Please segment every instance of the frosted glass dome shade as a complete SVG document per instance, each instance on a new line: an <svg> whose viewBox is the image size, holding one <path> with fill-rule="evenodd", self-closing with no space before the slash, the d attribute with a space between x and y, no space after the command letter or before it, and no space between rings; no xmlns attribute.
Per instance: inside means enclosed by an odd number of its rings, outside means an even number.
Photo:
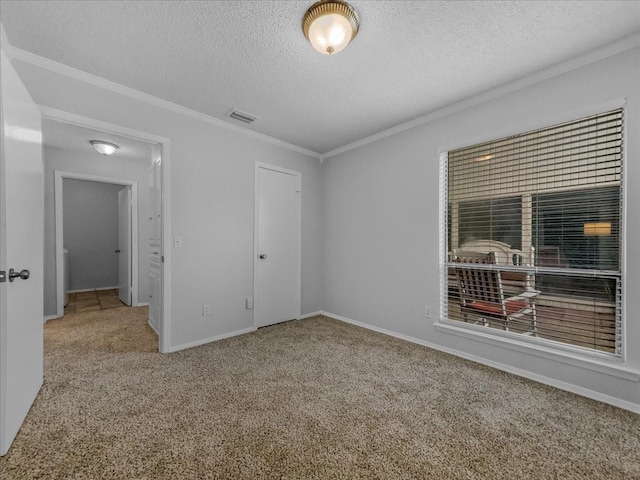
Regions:
<svg viewBox="0 0 640 480"><path fill-rule="evenodd" d="M312 5L304 16L303 23L303 30L305 35L315 49L321 53L331 55L339 52L344 49L357 34L359 27L359 20L356 13L347 3L336 0L325 0Z"/></svg>
<svg viewBox="0 0 640 480"><path fill-rule="evenodd" d="M329 14L321 17L314 21L309 30L309 39L313 47L321 53L328 54L338 53L345 48L350 41L352 36L352 29L350 24L346 18L341 15L335 14Z"/></svg>
<svg viewBox="0 0 640 480"><path fill-rule="evenodd" d="M117 145L109 142L93 140L89 142L100 154L105 155L110 155L114 153L114 151L120 147Z"/></svg>

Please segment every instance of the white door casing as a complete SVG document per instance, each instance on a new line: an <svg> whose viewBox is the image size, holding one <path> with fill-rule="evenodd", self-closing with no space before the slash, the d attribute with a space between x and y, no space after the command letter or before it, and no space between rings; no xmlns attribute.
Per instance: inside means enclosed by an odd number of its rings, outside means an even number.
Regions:
<svg viewBox="0 0 640 480"><path fill-rule="evenodd" d="M56 252L56 284L57 306L57 317L62 317L64 313L63 248L64 250L63 191L64 179L74 179L120 185L130 188L131 196L131 204L136 207L131 209L131 241L130 245L131 263L131 304L138 305L138 278L139 274L138 249L138 182L131 180L106 177L88 174L55 170L54 175L55 232Z"/></svg>
<svg viewBox="0 0 640 480"><path fill-rule="evenodd" d="M40 113L7 57L3 46L1 54L0 82L1 86L0 103L1 118L0 188L0 268L7 271L8 277L10 268L20 271L29 270L29 279L17 278L0 284L0 455L6 454L25 418L43 382L43 272L44 226L42 142Z"/></svg>
<svg viewBox="0 0 640 480"><path fill-rule="evenodd" d="M131 187L126 187L118 192L118 274L119 278L118 287L120 300L131 307L132 302L132 214Z"/></svg>
<svg viewBox="0 0 640 480"><path fill-rule="evenodd" d="M256 328L298 318L300 317L301 262L301 173L257 162L256 167L255 243L254 272L254 322Z"/></svg>
<svg viewBox="0 0 640 480"><path fill-rule="evenodd" d="M161 317L161 296L162 290L161 286L162 280L161 272L162 268L162 257L161 253L162 237L162 196L161 181L162 177L161 172L161 158L160 156L153 161L149 171L148 179L150 212L149 219L149 267L148 271L149 277L149 322L153 329L158 333L160 328L159 321Z"/></svg>

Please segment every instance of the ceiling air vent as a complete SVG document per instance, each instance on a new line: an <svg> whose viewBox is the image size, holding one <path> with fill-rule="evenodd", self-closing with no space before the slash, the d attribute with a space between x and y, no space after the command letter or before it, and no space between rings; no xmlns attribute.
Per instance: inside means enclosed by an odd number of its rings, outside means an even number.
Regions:
<svg viewBox="0 0 640 480"><path fill-rule="evenodd" d="M258 117L248 113L238 110L234 108L227 113L227 116L233 119L244 123L249 124L253 123Z"/></svg>

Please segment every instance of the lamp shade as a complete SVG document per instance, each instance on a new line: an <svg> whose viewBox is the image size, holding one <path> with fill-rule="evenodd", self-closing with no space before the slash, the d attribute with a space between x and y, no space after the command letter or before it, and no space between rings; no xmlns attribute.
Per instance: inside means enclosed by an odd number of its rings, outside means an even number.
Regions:
<svg viewBox="0 0 640 480"><path fill-rule="evenodd" d="M100 154L105 155L110 155L114 153L119 147L118 145L108 142L95 140L90 141L90 143Z"/></svg>
<svg viewBox="0 0 640 480"><path fill-rule="evenodd" d="M601 222L599 223L584 223L584 235L589 236L600 236L600 235L604 236L611 235L611 222Z"/></svg>
<svg viewBox="0 0 640 480"><path fill-rule="evenodd" d="M315 49L321 53L330 55L339 52L345 48L357 34L359 29L359 19L354 9L348 3L338 0L323 0L312 5L307 11L303 19L303 31L306 37Z"/></svg>

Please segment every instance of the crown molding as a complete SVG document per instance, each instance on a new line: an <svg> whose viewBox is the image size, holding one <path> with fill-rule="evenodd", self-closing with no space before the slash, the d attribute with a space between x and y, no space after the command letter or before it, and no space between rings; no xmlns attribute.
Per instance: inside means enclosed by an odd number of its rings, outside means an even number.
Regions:
<svg viewBox="0 0 640 480"><path fill-rule="evenodd" d="M161 108L228 130L302 154L315 158L320 158L320 154L310 150L246 128L234 125L211 116L194 110L134 89L46 58L18 48L12 47L12 59L20 61L100 88Z"/></svg>
<svg viewBox="0 0 640 480"><path fill-rule="evenodd" d="M213 125L305 155L319 159L322 164L327 159L415 127L425 124L549 79L636 47L640 46L640 34L635 34L567 61L461 101L412 120L321 154L258 132L234 125L211 116L97 76L11 46L2 27L1 29L2 45L9 58L21 61L128 97L155 106Z"/></svg>
<svg viewBox="0 0 640 480"><path fill-rule="evenodd" d="M635 34L564 62L469 98L396 126L322 154L318 157L322 163L327 159L415 127L429 123L438 119L469 108L552 78L633 48L640 46L640 34Z"/></svg>

